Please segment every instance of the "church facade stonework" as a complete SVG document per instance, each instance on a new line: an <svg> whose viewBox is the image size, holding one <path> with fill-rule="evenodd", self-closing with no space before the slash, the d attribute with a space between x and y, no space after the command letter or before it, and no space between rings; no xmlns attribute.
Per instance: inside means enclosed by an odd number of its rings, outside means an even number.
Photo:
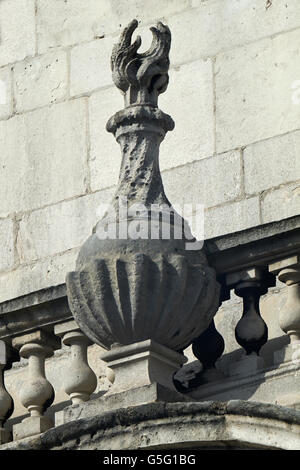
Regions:
<svg viewBox="0 0 300 470"><path fill-rule="evenodd" d="M1 144L0 268L0 450L223 449L300 449L300 169L298 48L300 31L300 4L295 0L273 2L234 0L169 0L157 2L90 0L84 4L78 0L3 0L0 4L0 124Z"/></svg>

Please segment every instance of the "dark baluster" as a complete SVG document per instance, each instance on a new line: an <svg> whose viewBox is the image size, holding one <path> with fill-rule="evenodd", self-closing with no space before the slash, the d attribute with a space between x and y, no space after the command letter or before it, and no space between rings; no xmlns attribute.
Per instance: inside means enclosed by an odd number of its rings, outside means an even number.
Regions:
<svg viewBox="0 0 300 470"><path fill-rule="evenodd" d="M183 366L180 370L174 377L174 382L176 389L182 393L187 392L192 389L206 383L217 380L224 377L220 371L216 369L215 365L217 360L223 353L225 344L223 338L220 333L216 330L214 321L213 319L208 328L196 339L192 342L192 350L195 356L200 362L196 361Z"/></svg>
<svg viewBox="0 0 300 470"><path fill-rule="evenodd" d="M214 319L208 328L193 342L192 347L193 352L195 356L201 363L203 367L203 371L214 370L216 362L223 353L225 345L224 340L222 336L217 330L215 326Z"/></svg>
<svg viewBox="0 0 300 470"><path fill-rule="evenodd" d="M229 365L229 375L240 374L248 374L264 367L264 360L259 355L262 346L267 342L268 336L268 329L266 324L261 317L259 305L260 297L266 293L269 287L275 285L275 279L273 275L259 268L248 268L250 269L227 275L226 279L228 287L234 288L236 295L243 299L243 313L241 318L238 322L235 331L235 336L238 343L245 351L245 355L239 360Z"/></svg>
<svg viewBox="0 0 300 470"><path fill-rule="evenodd" d="M11 397L5 388L4 381L4 370L7 365L8 359L7 349L7 345L2 341L0 341L0 445L9 442L11 439L11 433L2 427L4 423L9 417L13 411L13 401Z"/></svg>
<svg viewBox="0 0 300 470"><path fill-rule="evenodd" d="M245 350L247 355L254 354L259 355L260 348L267 342L268 336L268 329L266 324L260 315L259 302L260 296L266 293L267 289L261 286L260 282L252 281L239 283L234 292L239 296L243 298L243 313L242 317L237 324L235 331L235 336L237 341Z"/></svg>

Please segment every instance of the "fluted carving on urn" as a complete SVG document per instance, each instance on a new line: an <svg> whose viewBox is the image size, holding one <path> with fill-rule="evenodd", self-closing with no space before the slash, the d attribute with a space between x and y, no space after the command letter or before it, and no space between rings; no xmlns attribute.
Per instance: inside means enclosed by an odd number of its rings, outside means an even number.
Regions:
<svg viewBox="0 0 300 470"><path fill-rule="evenodd" d="M215 282L213 270L205 270L201 265L193 265L186 257L176 254L165 255L161 254L152 257L142 254L134 254L129 257L108 258L96 260L84 271L72 273L69 278L70 305L81 328L88 328L90 337L97 343L109 349L114 343L125 345L145 340L149 338L174 350L179 350L190 344L191 340L196 337L203 329L203 323L209 322L211 315L211 309L218 297L218 287ZM199 308L202 315L199 319Z"/></svg>
<svg viewBox="0 0 300 470"><path fill-rule="evenodd" d="M208 327L219 305L219 289L214 270L208 266L205 254L200 250L188 250L186 242L192 241L188 225L174 209L165 194L159 167L159 147L166 133L175 127L172 118L157 107L157 96L167 89L168 82L169 54L171 35L169 28L161 23L152 28L153 41L149 50L140 55L137 51L141 43L139 36L131 45L132 32L137 28L137 21L133 20L124 31L113 50L111 61L113 80L125 97L125 108L114 115L107 124L107 130L114 135L121 148L122 159L118 186L110 208L95 227L92 234L82 247L78 257L75 271L67 275L67 290L70 307L78 325L91 340L107 348L118 345L127 345L149 339L180 352ZM128 230L125 235L121 230L125 221L139 227L148 223L153 215L153 205L159 205L162 216L169 215L165 224L170 230L170 237L163 236L162 218L157 218L158 237L151 237L152 232L147 227L146 236L131 237ZM105 238L98 235L111 228L115 229L115 236ZM125 198L129 209L124 217L119 202ZM129 210L135 204L142 204L144 209L133 213Z"/></svg>

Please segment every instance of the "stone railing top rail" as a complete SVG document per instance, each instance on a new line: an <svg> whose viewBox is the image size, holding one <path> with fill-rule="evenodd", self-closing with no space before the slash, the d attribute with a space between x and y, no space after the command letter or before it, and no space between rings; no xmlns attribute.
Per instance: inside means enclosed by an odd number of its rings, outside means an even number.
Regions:
<svg viewBox="0 0 300 470"><path fill-rule="evenodd" d="M231 234L210 239L205 242L205 250L209 259L210 265L214 267L218 275L225 274L254 266L268 266L269 263L299 253L300 247L300 216L295 216L290 218L262 225Z"/></svg>

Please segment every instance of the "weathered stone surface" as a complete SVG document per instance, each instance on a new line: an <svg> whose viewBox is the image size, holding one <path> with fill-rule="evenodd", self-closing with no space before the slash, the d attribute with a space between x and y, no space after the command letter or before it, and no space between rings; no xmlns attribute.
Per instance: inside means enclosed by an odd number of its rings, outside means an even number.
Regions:
<svg viewBox="0 0 300 470"><path fill-rule="evenodd" d="M104 38L79 45L71 50L70 95L75 96L85 93L89 93L94 90L102 87L106 87L113 84L111 76L110 63L109 57L114 43L116 42L115 38Z"/></svg>
<svg viewBox="0 0 300 470"><path fill-rule="evenodd" d="M262 38L300 26L300 12L297 0L291 0L287 2L274 2L270 8L266 9L266 2L259 0L246 1L234 0L225 0L209 1L195 0L192 4L193 8L169 18L168 23L173 35L173 46L170 56L172 64L191 61L201 57L214 56L221 51L252 42Z"/></svg>
<svg viewBox="0 0 300 470"><path fill-rule="evenodd" d="M0 270L6 270L12 267L14 263L14 227L12 219L0 219Z"/></svg>
<svg viewBox="0 0 300 470"><path fill-rule="evenodd" d="M300 230L300 216L295 216L288 219L278 221L230 234L215 238L206 242L206 248L210 259L213 260L213 264L217 269L221 273L236 271L238 268L242 270L245 266L251 268L258 263L258 265L263 257L265 263L272 263L280 252L282 258L290 256L293 253L298 253L300 246L300 240L299 236ZM247 256L249 259L249 247L251 247L251 265L247 260ZM234 249L235 256L232 260L232 253L231 249ZM257 242L252 244L251 242Z"/></svg>
<svg viewBox="0 0 300 470"><path fill-rule="evenodd" d="M75 261L78 251L76 250L71 250L58 256L39 261L33 264L21 266L14 270L0 275L0 302L48 287L58 285L64 283L66 272L74 267Z"/></svg>
<svg viewBox="0 0 300 470"><path fill-rule="evenodd" d="M263 195L261 205L262 203L262 219L263 223L266 223L291 217L300 213L300 183L295 183L293 184L284 186L276 190L271 191Z"/></svg>
<svg viewBox="0 0 300 470"><path fill-rule="evenodd" d="M205 214L204 225L205 239L216 237L225 234L246 229L260 224L260 216L259 197L255 197L247 199L210 209Z"/></svg>
<svg viewBox="0 0 300 470"><path fill-rule="evenodd" d="M22 423L19 423L13 426L13 437L15 441L27 438L31 436L36 436L44 432L53 427L53 422L48 417L44 416L39 417L29 417L24 419Z"/></svg>
<svg viewBox="0 0 300 470"><path fill-rule="evenodd" d="M17 112L25 111L60 101L66 97L68 76L67 67L67 59L65 51L60 51L28 59L15 65L14 68L14 94Z"/></svg>
<svg viewBox="0 0 300 470"><path fill-rule="evenodd" d="M84 183L86 164L86 129L85 118L86 106L85 99L60 104L15 117L7 121L0 122L0 133L2 137L0 143L1 172L0 177L0 196L1 200L0 217L10 213L32 209L86 192Z"/></svg>
<svg viewBox="0 0 300 470"><path fill-rule="evenodd" d="M216 60L216 115L217 151L219 152L234 148L291 131L300 127L300 120L299 105L294 103L293 96L295 92L292 87L299 75L297 70L298 56L298 45L300 38L300 29L283 34L272 39L265 39L254 43L219 55Z"/></svg>
<svg viewBox="0 0 300 470"><path fill-rule="evenodd" d="M166 171L162 172L162 177L166 194L173 204L185 204L192 203L203 204L207 207L215 206L234 199L240 196L242 188L241 184L240 152L234 151L208 158Z"/></svg>
<svg viewBox="0 0 300 470"><path fill-rule="evenodd" d="M113 186L117 183L121 161L120 149L112 135L105 130L107 120L117 111L122 107L123 103L122 97L118 90L114 87L94 94L89 98L90 143L90 152L89 165L91 177L91 187L93 191Z"/></svg>
<svg viewBox="0 0 300 470"><path fill-rule="evenodd" d="M296 415L295 410L299 409L299 393L296 392L299 387L299 367L290 363L276 367L254 372L250 370L243 376L240 375L229 377L220 382L212 382L187 393L189 398L194 400L201 401L209 399L225 401L230 399L236 401L246 400L244 409L249 411L257 405L260 410L272 409L271 403L273 403L288 407L289 420L292 422L294 416ZM280 414L277 418L281 419ZM222 370L224 369L224 365L222 365Z"/></svg>
<svg viewBox="0 0 300 470"><path fill-rule="evenodd" d="M185 448L190 447L200 449L229 449L300 449L299 439L300 419L299 413L279 406L256 403L248 403L242 400L233 400L223 403L212 401L197 403L151 403L102 413L94 417L78 420L75 425L72 421L42 434L39 439L32 440L32 448L48 449L89 449L108 450L141 449L170 448ZM30 448L29 440L17 446L13 444L4 445L1 449Z"/></svg>
<svg viewBox="0 0 300 470"><path fill-rule="evenodd" d="M27 56L34 55L35 51L35 4L34 0L19 0L17 8L15 0L4 0L0 2L0 28L1 32L0 47L0 66L17 61L22 60Z"/></svg>
<svg viewBox="0 0 300 470"><path fill-rule="evenodd" d="M151 383L151 384L136 388L133 389L112 394L108 393L87 403L81 405L69 406L60 412L56 413L55 419L56 423L63 424L82 418L91 418L104 412L148 403L159 402L168 402L189 401L189 398L175 391L173 391L157 383Z"/></svg>
<svg viewBox="0 0 300 470"><path fill-rule="evenodd" d="M151 385L156 383L165 387L172 391L176 391L173 381L173 376L182 366L188 360L184 355L161 345L152 340L143 341L131 344L127 346L114 347L109 351L105 352L101 357L115 373L115 380L107 395L116 394L128 390Z"/></svg>
<svg viewBox="0 0 300 470"><path fill-rule="evenodd" d="M300 132L296 131L282 136L278 136L249 146L244 150L244 159L245 187L246 193L251 194L294 181L300 180L300 161L299 157L300 139Z"/></svg>
<svg viewBox="0 0 300 470"><path fill-rule="evenodd" d="M105 206L110 204L114 189L109 189L67 201L35 211L25 215L20 223L17 242L18 250L21 261L29 261L42 258L80 246L89 235L99 218L103 216L106 209Z"/></svg>
<svg viewBox="0 0 300 470"><path fill-rule="evenodd" d="M52 406L48 409L46 414L54 421L54 416L57 411L72 404L64 390L64 386L66 375L66 371L70 366L70 348L62 344L62 349L55 351L53 357L46 359L45 370L46 368L46 376L53 387L55 391L55 397ZM27 369L27 361L23 358L20 362L14 363L12 369L5 372L5 381L6 387L13 398L14 402L14 411L7 424L10 430L13 423L20 421L26 413L26 410L21 403L19 397L19 391L26 378ZM104 393L108 389L111 384L107 377L112 377L111 372L100 358L101 353L103 353L103 349L96 345L93 345L88 348L88 363L97 376L98 380L97 388L92 397L93 399ZM89 405L92 406L92 400Z"/></svg>
<svg viewBox="0 0 300 470"><path fill-rule="evenodd" d="M240 377L249 375L254 373L264 368L265 367L265 363L263 358L259 356L253 355L247 355L243 354L237 361L233 361L229 366L228 370L229 376L239 375Z"/></svg>
<svg viewBox="0 0 300 470"><path fill-rule="evenodd" d="M204 61L200 60L180 67L170 71L170 82L168 88L168 92L160 98L160 105L163 110L172 116L175 122L175 132L166 136L165 142L162 144L160 156L160 166L162 170L177 166L206 157L211 156L214 152L214 114L212 64L210 60Z"/></svg>
<svg viewBox="0 0 300 470"><path fill-rule="evenodd" d="M5 67L0 70L0 119L6 119L11 115L12 111L12 82L11 67Z"/></svg>
<svg viewBox="0 0 300 470"><path fill-rule="evenodd" d="M203 264L195 265L189 262L187 256L163 253L153 254L140 252L128 256L118 255L118 251L97 257L92 263L81 265L77 262L77 271L69 273L66 280L70 308L81 329L95 342L108 349L115 343L125 345L151 339L158 343L176 351L186 346L208 326L216 310L218 302L218 288L213 271ZM152 289L142 287L145 278L151 283ZM93 298L93 304L86 302L87 298ZM143 303L139 302L141 291L143 296ZM165 284L160 281L165 278L169 281ZM153 314L153 305L155 301L155 314ZM85 294L81 294L83 287Z"/></svg>
<svg viewBox="0 0 300 470"><path fill-rule="evenodd" d="M43 52L52 47L76 44L99 37L118 30L126 24L130 18L136 18L144 23L182 10L189 6L189 0L165 0L162 2L159 0L151 0L151 6L147 4L147 8L142 0L129 0L125 3L117 0L89 0L83 5L81 0L73 0L66 2L63 0L56 0L56 5L54 10L48 0L38 0L37 20L38 42L39 52Z"/></svg>

